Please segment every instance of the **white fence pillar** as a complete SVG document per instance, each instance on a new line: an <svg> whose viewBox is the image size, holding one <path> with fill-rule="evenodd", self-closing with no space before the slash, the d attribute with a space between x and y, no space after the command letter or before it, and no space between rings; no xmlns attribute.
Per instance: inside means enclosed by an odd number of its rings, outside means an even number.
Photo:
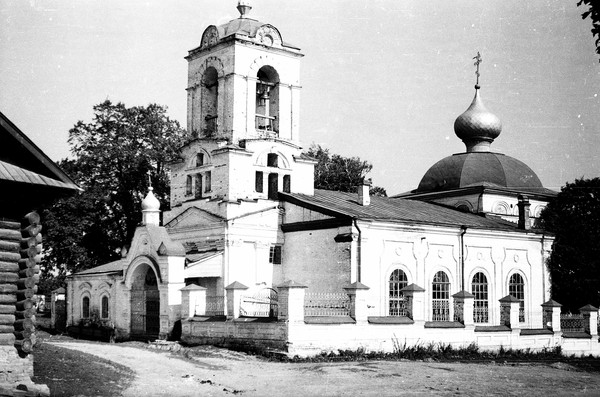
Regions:
<svg viewBox="0 0 600 397"><path fill-rule="evenodd" d="M368 321L368 314L366 300L366 295L369 288L365 285L359 282L356 282L344 288L350 299L350 316L354 318L356 324L366 324Z"/></svg>
<svg viewBox="0 0 600 397"><path fill-rule="evenodd" d="M305 291L307 287L292 281L287 281L287 282L277 287L278 291L278 302L279 306L278 311L278 320L296 323L304 323L304 309Z"/></svg>
<svg viewBox="0 0 600 397"><path fill-rule="evenodd" d="M235 281L229 285L225 288L226 292L227 302L227 319L235 319L240 317L240 310L241 298L244 291L248 289L248 287L239 282Z"/></svg>

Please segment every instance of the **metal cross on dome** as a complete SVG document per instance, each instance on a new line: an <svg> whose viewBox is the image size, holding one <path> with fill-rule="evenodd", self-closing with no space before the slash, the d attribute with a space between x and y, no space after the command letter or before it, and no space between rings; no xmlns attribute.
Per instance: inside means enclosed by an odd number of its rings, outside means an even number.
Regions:
<svg viewBox="0 0 600 397"><path fill-rule="evenodd" d="M475 73L477 77L476 81L476 85L479 86L479 76L480 78L479 66L482 61L482 58L479 51L478 51L476 56L472 59L475 59L476 60L474 64L476 67L476 71Z"/></svg>

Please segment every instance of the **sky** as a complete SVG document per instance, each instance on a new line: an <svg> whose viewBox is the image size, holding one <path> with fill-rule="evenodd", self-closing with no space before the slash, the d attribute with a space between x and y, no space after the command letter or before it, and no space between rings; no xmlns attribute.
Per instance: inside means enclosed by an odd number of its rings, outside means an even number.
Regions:
<svg viewBox="0 0 600 397"><path fill-rule="evenodd" d="M576 0L428 0L252 0L251 17L278 27L284 40L302 49L300 138L306 148L313 142L344 156L356 156L373 163L372 181L392 195L414 189L429 167L446 156L465 151L463 143L454 135L453 122L473 100L475 79L474 55L481 52L480 79L482 102L503 122L503 131L490 148L528 163L547 188L558 190L567 182L600 176L600 63L594 47L590 20L582 20ZM238 17L237 0L0 0L0 110L55 161L69 156L68 131L78 120L91 121L93 106L107 99L131 106L155 103L167 106L169 116L186 125L187 52L199 45L202 33L209 24L221 24Z"/></svg>

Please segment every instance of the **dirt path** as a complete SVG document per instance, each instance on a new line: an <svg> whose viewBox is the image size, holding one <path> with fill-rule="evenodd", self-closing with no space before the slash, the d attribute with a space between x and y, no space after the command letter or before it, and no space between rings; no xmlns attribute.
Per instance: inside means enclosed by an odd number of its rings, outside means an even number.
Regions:
<svg viewBox="0 0 600 397"><path fill-rule="evenodd" d="M520 396L543 395L569 395L582 393L600 396L600 375L596 372L585 372L563 363L540 365L471 364L403 361L374 361L331 363L306 363L302 364L270 362L248 355L210 347L201 348L202 357L188 360L166 353L115 344L107 344L72 342L48 342L54 345L95 355L125 365L135 371L136 379L123 395L128 396L218 396L234 394L248 396L278 395L291 396L347 396L361 395L384 396L411 395L509 395Z"/></svg>

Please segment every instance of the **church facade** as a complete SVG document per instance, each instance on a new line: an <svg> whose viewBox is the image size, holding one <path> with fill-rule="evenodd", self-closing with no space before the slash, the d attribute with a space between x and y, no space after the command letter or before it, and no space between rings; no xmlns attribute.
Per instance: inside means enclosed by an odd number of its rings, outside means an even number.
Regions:
<svg viewBox="0 0 600 397"><path fill-rule="evenodd" d="M284 41L277 27L249 18L250 4L239 1L240 17L220 26L207 26L199 46L188 54L188 131L196 138L181 150L181 161L171 165L171 202L160 226L160 205L150 190L143 204L143 223L136 231L130 250L121 260L72 275L67 286L69 324L88 323L92 318L115 329L118 337L168 337L181 327L181 338L189 342L250 345L277 348L297 355L344 348L393 349L397 337L408 343L445 342L456 344L476 343L493 348L513 346L539 348L561 344L560 322L556 323L557 304L551 300L549 274L546 264L554 238L533 226L540 211L555 193L544 188L534 172L521 161L490 151L490 143L500 134L501 122L483 106L478 85L473 103L455 122L455 132L466 143L467 152L444 159L429 170L416 190L396 197L370 197L367 183L351 194L313 189L314 160L304 155L300 139L300 49Z"/></svg>

